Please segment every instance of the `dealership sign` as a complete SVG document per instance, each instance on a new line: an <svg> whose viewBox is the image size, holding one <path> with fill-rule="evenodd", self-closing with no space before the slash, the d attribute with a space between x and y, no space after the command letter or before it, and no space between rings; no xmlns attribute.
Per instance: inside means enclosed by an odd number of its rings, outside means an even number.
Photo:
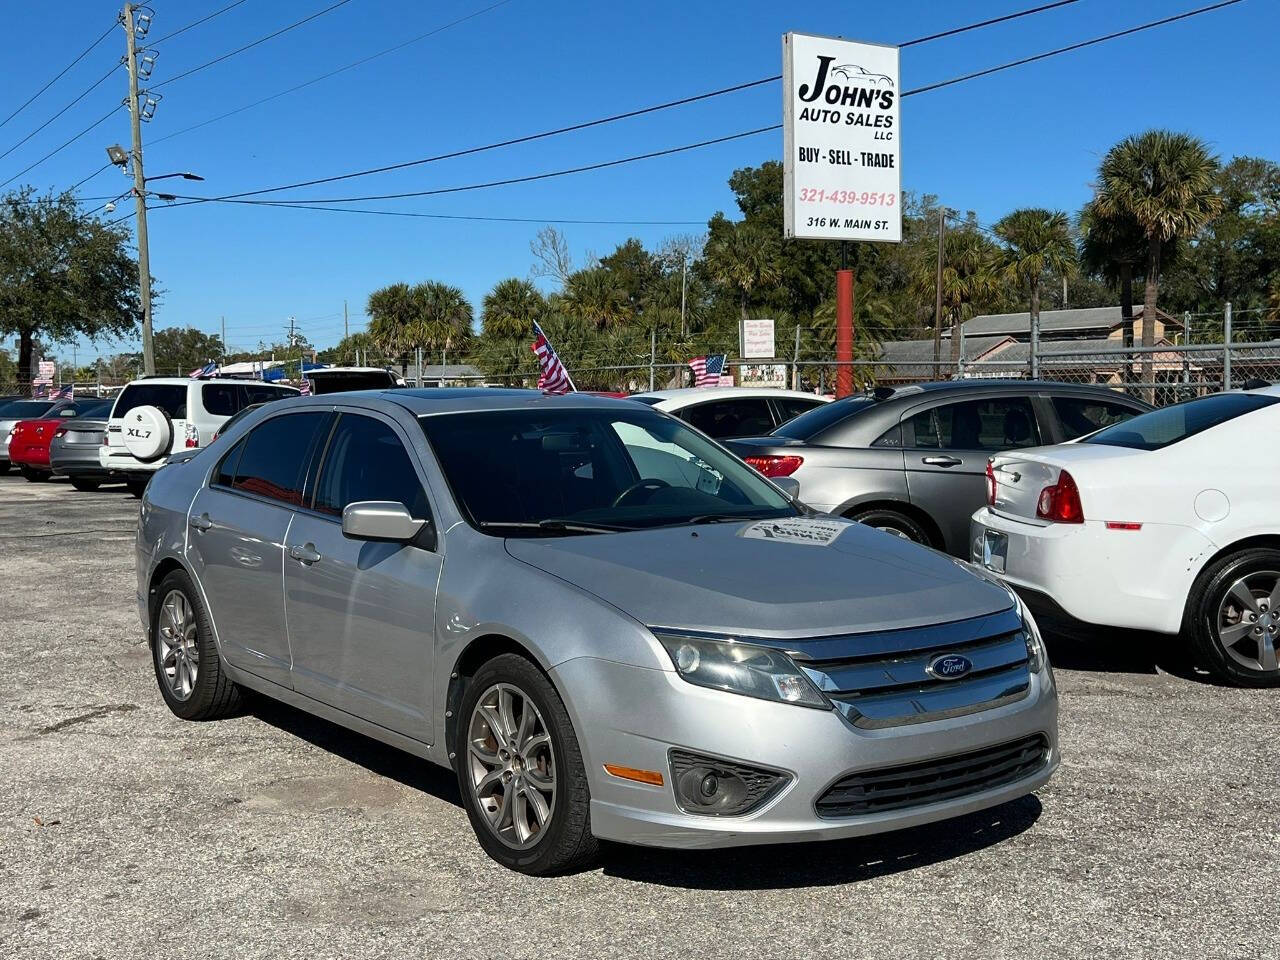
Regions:
<svg viewBox="0 0 1280 960"><path fill-rule="evenodd" d="M899 48L789 32L783 37L785 214L784 230L787 237L896 242L901 241L901 201L899 99Z"/></svg>
<svg viewBox="0 0 1280 960"><path fill-rule="evenodd" d="M775 323L773 319L745 319L740 322L740 357L744 359L771 359L776 356L775 335Z"/></svg>

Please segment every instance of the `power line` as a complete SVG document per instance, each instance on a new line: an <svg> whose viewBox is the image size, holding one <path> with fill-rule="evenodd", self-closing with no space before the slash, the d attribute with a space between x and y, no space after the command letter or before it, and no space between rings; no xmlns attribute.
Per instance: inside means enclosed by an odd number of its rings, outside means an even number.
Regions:
<svg viewBox="0 0 1280 960"><path fill-rule="evenodd" d="M370 55L286 89L150 141L153 145L198 129L305 88L428 38L511 2L511 0L501 0L467 15L460 17L432 30Z"/></svg>
<svg viewBox="0 0 1280 960"><path fill-rule="evenodd" d="M104 115L79 132L59 146L0 184L0 189L11 183L88 133L100 125L122 108L124 104L118 104Z"/></svg>
<svg viewBox="0 0 1280 960"><path fill-rule="evenodd" d="M242 4L246 0L233 0L235 1L160 38L149 42L148 46L153 47L168 40L205 23L221 15Z"/></svg>
<svg viewBox="0 0 1280 960"><path fill-rule="evenodd" d="M300 199L276 201L281 205L348 203L438 195L555 178L659 157L752 136L781 128L781 123L682 146L604 162L528 176L432 190L352 197ZM523 142L631 116L770 82L779 78L771 77L631 112L512 140L391 166L356 173L215 197L182 197L183 202L171 205L176 207L205 202L232 202L267 193L340 180L477 152L516 142ZM1223 0L1217 3L1179 15L1056 49L1030 58L1014 61L982 71L903 92L904 98L1064 53L1229 6L1242 0Z"/></svg>
<svg viewBox="0 0 1280 960"><path fill-rule="evenodd" d="M213 59L176 75L159 83L151 85L150 89L155 90L204 70L312 21L351 2L351 0L336 0L338 1L304 18Z"/></svg>
<svg viewBox="0 0 1280 960"><path fill-rule="evenodd" d="M1210 12L1242 2L1242 0L1223 0L1217 3L1084 41L1032 56L1013 61L994 67L964 75L904 92L903 96L935 90L1041 60L1064 53L1070 52Z"/></svg>
<svg viewBox="0 0 1280 960"><path fill-rule="evenodd" d="M117 63L110 70L36 128L19 141L15 143L7 150L0 154L0 160L7 156L46 128L113 75L118 67Z"/></svg>
<svg viewBox="0 0 1280 960"><path fill-rule="evenodd" d="M4 126L52 86L56 82L99 45L116 27L117 23L113 22L108 29L87 47L56 75L46 83L35 93L0 122L0 129Z"/></svg>
<svg viewBox="0 0 1280 960"><path fill-rule="evenodd" d="M480 146L330 177L320 178L269 188L226 195L220 199L239 198L345 180L408 168L540 140L657 112L761 86L781 80L781 73L763 78L608 116ZM967 25L905 42L900 47L913 46L998 23L1038 13L1079 0L1057 0L1057 2L1039 6L997 18Z"/></svg>

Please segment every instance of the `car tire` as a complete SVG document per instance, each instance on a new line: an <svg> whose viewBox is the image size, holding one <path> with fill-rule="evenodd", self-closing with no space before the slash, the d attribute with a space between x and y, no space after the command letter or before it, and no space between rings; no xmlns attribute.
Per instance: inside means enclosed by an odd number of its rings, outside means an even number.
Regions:
<svg viewBox="0 0 1280 960"><path fill-rule="evenodd" d="M73 488L78 491L85 492L91 492L99 489L101 481L96 479L80 478L72 478L70 482Z"/></svg>
<svg viewBox="0 0 1280 960"><path fill-rule="evenodd" d="M1243 687L1280 687L1280 669L1276 665L1276 651L1280 646L1280 550L1272 548L1251 548L1234 553L1215 561L1201 573L1191 591L1184 622L1183 633L1197 659L1216 679L1231 685Z"/></svg>
<svg viewBox="0 0 1280 960"><path fill-rule="evenodd" d="M149 481L149 477L145 479L130 479L126 481L128 492L135 498L141 498Z"/></svg>
<svg viewBox="0 0 1280 960"><path fill-rule="evenodd" d="M480 667L461 696L453 747L455 769L464 806L480 844L493 860L515 871L537 876L571 872L587 866L598 855L598 842L590 830L590 792L581 751L566 708L546 675L535 664L516 654L501 654ZM494 716L500 726L506 718L509 729L493 729L485 716ZM527 728L523 725L529 704L535 709ZM504 710L497 699L505 695L510 697ZM551 792L537 785L551 782Z"/></svg>
<svg viewBox="0 0 1280 960"><path fill-rule="evenodd" d="M911 541L928 546L932 546L932 540L928 533L920 523L906 514L887 508L873 508L851 514L850 519Z"/></svg>
<svg viewBox="0 0 1280 960"><path fill-rule="evenodd" d="M165 577L155 590L151 618L151 658L160 692L170 710L181 719L196 721L219 719L237 712L241 702L241 690L227 675L218 653L208 612L188 574L181 570L175 570Z"/></svg>
<svg viewBox="0 0 1280 960"><path fill-rule="evenodd" d="M41 482L48 479L49 475L47 472L25 467L20 468L21 475L29 482Z"/></svg>

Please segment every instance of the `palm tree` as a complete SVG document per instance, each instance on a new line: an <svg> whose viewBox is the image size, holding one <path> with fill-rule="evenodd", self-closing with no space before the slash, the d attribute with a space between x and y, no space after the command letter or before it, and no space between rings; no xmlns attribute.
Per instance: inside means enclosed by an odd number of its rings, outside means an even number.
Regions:
<svg viewBox="0 0 1280 960"><path fill-rule="evenodd" d="M367 304L367 312L371 318L368 332L379 349L388 357L400 358L402 375L407 372L407 354L410 347L407 336L407 332L415 314L414 300L409 285L405 283L397 283L377 290L370 294Z"/></svg>
<svg viewBox="0 0 1280 960"><path fill-rule="evenodd" d="M592 267L575 272L567 278L559 302L568 312L591 323L598 332L628 322L632 316L626 292L621 288L612 272L605 267Z"/></svg>
<svg viewBox="0 0 1280 960"><path fill-rule="evenodd" d="M1067 217L1063 212L1027 207L1010 213L995 225L995 232L1006 244L1003 273L1010 280L1030 292L1030 374L1033 379L1039 378L1039 343L1040 297L1043 282L1046 275L1071 276L1076 270L1075 249L1070 234Z"/></svg>
<svg viewBox="0 0 1280 960"><path fill-rule="evenodd" d="M742 321L748 319L747 310L751 295L760 288L776 285L781 280L781 271L778 262L780 248L776 238L760 229L736 223L713 236L706 246L705 255L713 280L737 294Z"/></svg>
<svg viewBox="0 0 1280 960"><path fill-rule="evenodd" d="M410 328L409 337L412 346L434 354L438 352L442 354L442 362L447 361L447 352L462 350L468 345L473 336L472 326L473 316L472 306L459 288L435 281L427 281L412 288L413 299L417 308L415 319Z"/></svg>
<svg viewBox="0 0 1280 960"><path fill-rule="evenodd" d="M947 233L945 238L942 277L942 321L951 331L951 360L953 369L958 369L961 359L960 325L971 317L974 304L992 300L999 296L1002 288L1000 272L999 251L994 244L973 229L962 228ZM932 305L937 292L936 256L927 248L914 262L911 283L920 302Z"/></svg>
<svg viewBox="0 0 1280 960"><path fill-rule="evenodd" d="M1147 249L1146 237L1137 220L1126 214L1107 215L1101 212L1095 199L1084 207L1079 218L1080 241L1079 257L1082 268L1089 274L1102 277L1107 283L1120 285L1124 347L1132 347L1134 338L1133 306L1133 276L1135 268L1141 268L1145 260Z"/></svg>
<svg viewBox="0 0 1280 960"><path fill-rule="evenodd" d="M1163 130L1154 130L1126 138L1110 149L1100 165L1098 192L1095 202L1098 212L1110 216L1126 216L1135 220L1146 240L1143 347L1153 346L1162 253L1166 245L1180 237L1190 237L1213 218L1223 205L1215 187L1219 164L1202 141L1189 135ZM1146 354L1141 367L1148 399L1154 398L1150 354Z"/></svg>
<svg viewBox="0 0 1280 960"><path fill-rule="evenodd" d="M482 335L489 339L520 339L532 340L532 321L539 320L547 309L546 301L541 292L529 281L517 278L508 278L497 283L484 299L482 309Z"/></svg>

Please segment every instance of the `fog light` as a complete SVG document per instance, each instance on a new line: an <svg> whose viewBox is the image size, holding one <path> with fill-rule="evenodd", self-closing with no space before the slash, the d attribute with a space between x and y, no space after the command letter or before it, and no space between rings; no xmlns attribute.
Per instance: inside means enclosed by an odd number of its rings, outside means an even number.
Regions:
<svg viewBox="0 0 1280 960"><path fill-rule="evenodd" d="M784 774L673 749L670 754L674 791L678 805L686 813L716 816L740 816L758 808L778 793L790 779Z"/></svg>

